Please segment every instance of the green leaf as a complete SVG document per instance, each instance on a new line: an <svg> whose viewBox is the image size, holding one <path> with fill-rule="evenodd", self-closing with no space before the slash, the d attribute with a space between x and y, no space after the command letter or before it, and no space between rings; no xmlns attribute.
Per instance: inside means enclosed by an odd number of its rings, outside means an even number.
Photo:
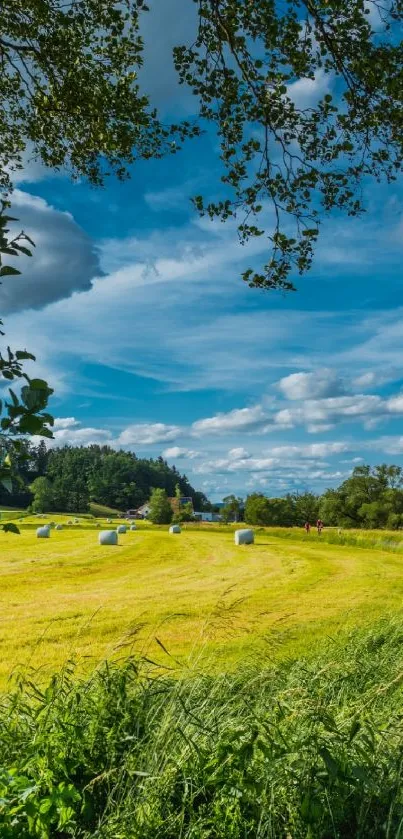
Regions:
<svg viewBox="0 0 403 839"><path fill-rule="evenodd" d="M10 387L9 392L13 402L13 404L16 408L19 404L19 401L16 395L12 389Z"/></svg>
<svg viewBox="0 0 403 839"><path fill-rule="evenodd" d="M30 385L28 386L24 386L21 390L21 396L25 406L30 411L37 411L45 407L47 403L47 392L43 389L32 389Z"/></svg>
<svg viewBox="0 0 403 839"><path fill-rule="evenodd" d="M26 433L30 434L35 435L43 433L43 423L41 418L33 414L25 414L21 419L19 425L19 429L21 433Z"/></svg>
<svg viewBox="0 0 403 839"><path fill-rule="evenodd" d="M26 256L32 257L32 251L31 251L27 248L18 244L14 246Z"/></svg>
<svg viewBox="0 0 403 839"><path fill-rule="evenodd" d="M11 266L2 266L0 269L0 277L7 276L11 276L20 275L21 273L20 271Z"/></svg>
<svg viewBox="0 0 403 839"><path fill-rule="evenodd" d="M29 379L29 387L35 390L48 390L48 386L47 382L39 378Z"/></svg>
<svg viewBox="0 0 403 839"><path fill-rule="evenodd" d="M329 774L332 778L336 777L339 771L339 766L326 747L322 747L324 748L319 749L319 753L323 760L325 764Z"/></svg>

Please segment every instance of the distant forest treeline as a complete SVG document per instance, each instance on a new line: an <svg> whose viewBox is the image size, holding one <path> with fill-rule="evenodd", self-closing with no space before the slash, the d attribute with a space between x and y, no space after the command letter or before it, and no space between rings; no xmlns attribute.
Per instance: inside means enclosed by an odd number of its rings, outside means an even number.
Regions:
<svg viewBox="0 0 403 839"><path fill-rule="evenodd" d="M43 440L37 447L27 440L17 464L20 482L14 484L11 494L1 487L0 494L0 504L24 508L32 504L37 511L88 512L90 501L121 510L136 508L149 499L152 488L163 488L169 496L174 496L176 485L180 487L181 493L194 499L195 508L202 510L209 507L207 498L192 487L185 475L180 474L174 466L170 467L162 457L155 459L138 458L134 453L114 450L108 446L91 445L87 447L66 447L49 450Z"/></svg>
<svg viewBox="0 0 403 839"><path fill-rule="evenodd" d="M178 485L182 495L192 497L195 510L211 510L212 506L204 494L195 490L186 476L179 473L175 466L169 466L161 456L155 459L138 458L134 453L114 450L108 446L70 447L48 449L43 441L36 446L26 440L17 467L21 482L14 484L11 494L3 486L0 490L0 505L25 508L31 505L37 512L87 512L91 502L124 511L139 506L149 500L152 490L156 488L164 489L168 496L174 497ZM229 495L220 511L225 520L243 520L252 525L275 526L302 526L306 520L314 523L319 516L327 526L403 529L403 467L383 464L373 467L366 465L357 466L350 477L335 489L327 489L321 496L309 492L290 494L279 498L253 493L244 500Z"/></svg>

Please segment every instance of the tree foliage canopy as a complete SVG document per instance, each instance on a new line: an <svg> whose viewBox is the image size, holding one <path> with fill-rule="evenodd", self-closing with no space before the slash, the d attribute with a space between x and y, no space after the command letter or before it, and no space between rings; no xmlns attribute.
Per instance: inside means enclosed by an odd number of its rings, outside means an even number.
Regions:
<svg viewBox="0 0 403 839"><path fill-rule="evenodd" d="M335 489L328 489L320 496L307 492L299 494L289 494L282 498L269 498L256 492L247 497L245 505L245 521L250 524L260 526L294 526L301 527L307 521L314 525L319 516L326 526L354 528L376 528L399 529L403 527L403 468L399 466L382 464L374 467L367 465L357 466L350 477Z"/></svg>
<svg viewBox="0 0 403 839"><path fill-rule="evenodd" d="M254 493L247 497L245 505L245 522L257 526L271 526L286 527L295 526L302 527L307 520L313 523L318 519L320 498L309 492L299 494L289 494L281 498L270 498L258 493Z"/></svg>
<svg viewBox="0 0 403 839"><path fill-rule="evenodd" d="M380 528L397 529L403 527L403 470L400 466L388 465L383 464L375 467L365 465L356 467L351 477L344 481L337 490L328 490L322 497L320 509L322 518L330 524L349 527Z"/></svg>
<svg viewBox="0 0 403 839"><path fill-rule="evenodd" d="M0 112L0 186L10 185L10 169L21 166L21 156L29 143L35 156L51 168L68 167L75 176L86 176L92 184L101 184L108 169L123 178L127 171L126 166L139 158L157 157L175 148L175 138L185 130L191 133L191 127L163 126L137 84L137 72L142 63L142 42L139 32L139 0L36 0L15 0L2 6L0 29L0 58L2 69L0 80L0 100L6 105Z"/></svg>
<svg viewBox="0 0 403 839"><path fill-rule="evenodd" d="M221 182L214 189L212 200L200 194L193 199L198 211L223 220L236 216L241 241L264 235L268 240L268 259L260 269L247 269L242 277L253 287L292 289L294 273L309 269L322 216L334 208L357 216L364 208L360 187L367 176L392 181L402 166L402 47L399 24L403 16L403 0L259 0L195 0L197 26L189 44L175 46L173 58L180 82L191 89L195 97L195 120L163 125L137 78L145 57L141 29L144 14L158 15L158 1L149 10L143 0L15 0L3 6L0 27L0 102L0 185L8 185L14 168L21 166L26 147L48 166L65 167L99 185L109 170L124 178L128 166L140 158L158 157L179 150L181 142L211 126L218 136L222 166ZM298 84L328 78L330 89L308 104L298 96Z"/></svg>
<svg viewBox="0 0 403 839"><path fill-rule="evenodd" d="M149 519L155 524L168 524L172 521L173 515L173 511L166 492L165 489L160 488L156 488L151 492Z"/></svg>

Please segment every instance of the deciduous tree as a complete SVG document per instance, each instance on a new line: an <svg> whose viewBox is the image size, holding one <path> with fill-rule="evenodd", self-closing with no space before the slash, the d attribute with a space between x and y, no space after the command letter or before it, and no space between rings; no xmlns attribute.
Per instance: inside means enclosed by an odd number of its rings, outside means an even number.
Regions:
<svg viewBox="0 0 403 839"><path fill-rule="evenodd" d="M166 493L164 489L157 488L152 491L150 499L150 510L148 518L155 524L169 524L172 520L172 509Z"/></svg>

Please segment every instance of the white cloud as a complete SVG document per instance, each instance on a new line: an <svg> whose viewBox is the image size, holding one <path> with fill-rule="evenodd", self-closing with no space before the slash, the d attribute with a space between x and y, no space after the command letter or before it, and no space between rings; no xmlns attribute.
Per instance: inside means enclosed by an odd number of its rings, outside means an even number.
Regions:
<svg viewBox="0 0 403 839"><path fill-rule="evenodd" d="M288 95L297 108L303 109L309 107L314 107L323 96L331 90L332 80L332 76L321 69L315 75L313 79L309 78L301 78L294 82L288 85L287 90Z"/></svg>
<svg viewBox="0 0 403 839"><path fill-rule="evenodd" d="M278 383L278 387L285 397L290 400L297 400L314 399L320 397L327 397L338 396L344 393L345 389L342 380L334 370L328 369L324 369L313 372L300 372L291 374L281 379Z"/></svg>
<svg viewBox="0 0 403 839"><path fill-rule="evenodd" d="M260 426L267 417L267 415L260 404L249 408L235 409L227 413L221 413L211 417L194 422L192 426L192 431L195 436L203 436L206 434L219 434L231 431L248 430Z"/></svg>
<svg viewBox="0 0 403 839"><path fill-rule="evenodd" d="M399 436L389 437L385 436L371 442L371 447L381 451L389 455L399 455L403 454L403 436Z"/></svg>
<svg viewBox="0 0 403 839"><path fill-rule="evenodd" d="M54 428L54 440L49 442L51 446L68 444L77 445L88 445L95 443L103 444L107 443L116 447L129 447L141 445L153 445L175 439L182 431L181 427L159 423L144 423L132 424L126 427L117 435L107 428L83 427L79 421L72 417L56 418ZM185 449L174 448L165 450L164 454L168 457L167 452L171 452L171 456L177 456L177 451L186 452L188 457L197 456L197 452Z"/></svg>
<svg viewBox="0 0 403 839"><path fill-rule="evenodd" d="M101 445L113 443L113 439L110 431L102 429L89 427L67 427L54 430L54 440L45 441L51 447L68 445L83 446L87 446L93 444L97 444Z"/></svg>
<svg viewBox="0 0 403 839"><path fill-rule="evenodd" d="M310 434L315 434L324 433L330 430L334 427L334 423L308 423L306 427L306 431Z"/></svg>
<svg viewBox="0 0 403 839"><path fill-rule="evenodd" d="M362 389L364 390L377 384L377 376L373 371L369 371L358 376L353 379L352 384L353 388L358 390Z"/></svg>
<svg viewBox="0 0 403 839"><path fill-rule="evenodd" d="M325 442L323 443L305 443L297 445L284 445L271 447L268 451L272 456L279 457L285 457L290 458L296 456L304 458L324 458L351 450L351 444L344 442Z"/></svg>
<svg viewBox="0 0 403 839"><path fill-rule="evenodd" d="M151 445L176 439L181 434L182 430L179 426L171 425L167 425L163 423L139 423L130 425L121 432L117 439L118 445L130 445L134 446L139 445Z"/></svg>
<svg viewBox="0 0 403 839"><path fill-rule="evenodd" d="M403 414L403 393L395 396L388 399L386 405L387 405L387 409L390 413Z"/></svg>
<svg viewBox="0 0 403 839"><path fill-rule="evenodd" d="M378 395L359 395L355 396L344 396L314 400L306 400L300 407L282 409L275 414L274 421L279 427L291 428L298 425L325 424L358 419L364 417L371 419L374 415L384 415L387 411L387 404Z"/></svg>
<svg viewBox="0 0 403 839"><path fill-rule="evenodd" d="M174 446L166 449L162 452L162 456L167 459L174 459L179 458L194 459L200 456L200 452L186 448L182 448L178 446Z"/></svg>
<svg viewBox="0 0 403 839"><path fill-rule="evenodd" d="M232 449L228 451L228 458L231 459L235 460L246 459L250 457L250 454L242 447L238 447Z"/></svg>
<svg viewBox="0 0 403 839"><path fill-rule="evenodd" d="M11 181L14 187L19 184L33 184L48 178L59 178L67 173L63 170L55 170L54 168L45 166L37 155L34 154L32 143L28 143L26 149L21 155L22 161L22 169L14 168L12 165L4 167L11 177Z"/></svg>
<svg viewBox="0 0 403 839"><path fill-rule="evenodd" d="M76 427L80 425L79 421L72 417L68 417L60 418L54 418L54 428L55 430L72 428Z"/></svg>

